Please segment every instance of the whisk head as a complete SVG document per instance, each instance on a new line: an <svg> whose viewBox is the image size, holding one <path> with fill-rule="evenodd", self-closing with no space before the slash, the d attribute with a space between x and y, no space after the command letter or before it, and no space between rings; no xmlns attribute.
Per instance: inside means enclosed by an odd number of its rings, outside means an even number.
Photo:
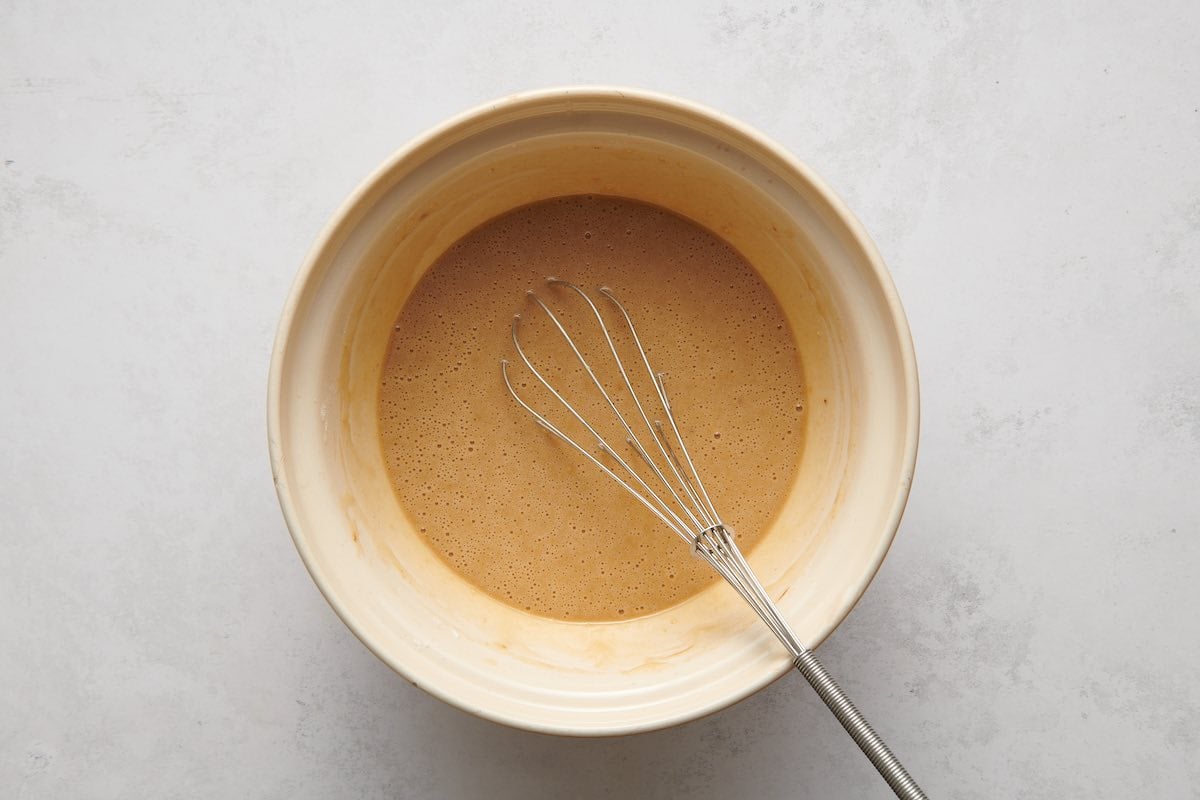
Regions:
<svg viewBox="0 0 1200 800"><path fill-rule="evenodd" d="M721 520L683 438L666 386L665 373L656 371L627 308L607 286L597 290L620 320L616 329L610 327L599 307L583 289L568 281L549 277L547 287L564 290L582 300L584 317L594 320L604 344L591 354L585 353L554 310L533 291L526 293L531 303L544 314L582 372L583 384L591 389L592 398L569 398L545 376L548 371L562 377L562 365L535 365L521 344L521 314L512 320L512 341L519 360L561 409L558 424L520 395L515 387L507 358L501 361L503 380L515 400L542 426L627 491L653 515L692 547L693 552L714 568L751 607L795 657L805 652L773 605L769 595L738 548L731 528ZM597 419L589 419L580 409L585 403L589 411L610 417L607 434ZM626 448L613 446L615 436L624 436ZM593 440L599 454L583 444ZM564 428L574 427L574 436ZM599 374L606 371L607 382Z"/></svg>
<svg viewBox="0 0 1200 800"><path fill-rule="evenodd" d="M542 426L627 491L662 523L699 551L719 546L723 540L731 540L732 530L723 523L686 446L667 391L665 373L656 371L628 310L611 289L600 286L598 293L619 319L617 327L610 327L599 305L582 288L568 281L552 277L546 279L549 288L562 290L583 304L584 316L594 321L603 344L587 354L555 311L534 290L526 293L531 303L550 322L584 375L584 382L601 402L589 404L608 417L607 425L582 413L579 398L571 399L546 376L551 368L536 365L521 344L521 314L512 320L512 340L518 359L558 406L557 412L537 410L516 391L507 358L501 362L504 381L515 400ZM614 442L616 435L624 437L623 447ZM558 425L550 419L552 412L561 420ZM599 452L585 445L590 440ZM564 429L569 426L578 431L573 434Z"/></svg>

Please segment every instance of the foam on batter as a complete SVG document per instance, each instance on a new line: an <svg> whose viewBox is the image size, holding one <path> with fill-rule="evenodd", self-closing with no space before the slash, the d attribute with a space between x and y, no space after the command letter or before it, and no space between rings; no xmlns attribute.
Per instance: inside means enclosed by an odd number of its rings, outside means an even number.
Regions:
<svg viewBox="0 0 1200 800"><path fill-rule="evenodd" d="M525 398L588 447L593 443L517 360L510 336L512 315L521 311L521 342L537 366L615 446L625 436L554 327L524 295L531 288L555 310L615 397L622 385L590 309L568 290L544 285L551 274L586 288L611 326L624 356L631 344L614 309L594 289L610 286L631 313L656 370L665 372L670 398L689 449L722 518L736 529L743 549L749 551L767 529L795 475L803 444L805 394L800 356L779 305L749 263L714 233L664 209L616 197L572 196L541 202L491 220L453 245L424 275L396 321L381 379L379 418L383 452L397 497L431 548L467 581L506 603L531 613L571 621L619 620L654 613L683 601L716 579L709 566L692 556L684 543L592 465L539 427L510 397L501 378L499 359L512 360L514 383ZM654 395L647 377L630 370L641 397ZM624 399L628 419L640 419Z"/></svg>

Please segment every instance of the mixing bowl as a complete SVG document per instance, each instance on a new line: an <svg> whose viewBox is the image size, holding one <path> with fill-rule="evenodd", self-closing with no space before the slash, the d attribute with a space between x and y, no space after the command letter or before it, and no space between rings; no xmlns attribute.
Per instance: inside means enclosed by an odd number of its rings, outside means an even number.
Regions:
<svg viewBox="0 0 1200 800"><path fill-rule="evenodd" d="M377 433L379 376L392 323L422 273L456 239L498 214L544 198L586 193L623 196L666 207L719 233L754 264L777 297L796 337L808 382L805 443L799 467L776 521L748 559L804 642L816 647L846 615L871 581L893 540L906 500L915 459L918 428L917 376L909 332L892 283L875 249L851 214L808 168L763 136L719 113L670 97L627 89L582 87L524 93L476 108L428 132L397 152L354 193L319 236L291 291L277 333L269 384L269 449L279 499L296 547L314 580L341 619L376 655L413 683L470 713L521 728L570 735L611 735L674 725L726 707L789 670L785 651L728 587L718 583L683 603L652 616L611 623L568 623L532 616L501 603L464 582L424 544L389 484ZM501 358L508 330L491 331Z"/></svg>

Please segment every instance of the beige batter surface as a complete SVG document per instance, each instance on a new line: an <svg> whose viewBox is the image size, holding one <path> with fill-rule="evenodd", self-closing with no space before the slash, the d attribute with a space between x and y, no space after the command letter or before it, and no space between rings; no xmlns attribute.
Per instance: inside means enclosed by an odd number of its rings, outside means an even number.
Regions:
<svg viewBox="0 0 1200 800"><path fill-rule="evenodd" d="M592 442L518 361L511 339L511 318L521 312L521 344L540 371L617 447L626 437L547 317L524 296L531 288L554 309L630 419L637 419L590 309L567 289L545 286L546 275L572 281L592 293L630 366L640 366L615 311L594 289L608 285L629 309L655 369L665 373L669 397L687 444L719 512L748 552L766 531L794 477L803 445L805 396L801 363L791 332L774 297L744 258L715 234L666 210L621 198L576 196L542 202L498 217L470 233L442 255L421 280L396 322L381 379L379 418L383 452L397 497L430 545L453 569L484 592L531 613L571 621L618 620L654 613L683 601L714 581L715 575L681 540L596 468L544 430L507 394L498 362L507 357L520 394L589 448ZM639 395L653 396L648 380L631 369ZM621 452L631 464L642 464L627 448Z"/></svg>

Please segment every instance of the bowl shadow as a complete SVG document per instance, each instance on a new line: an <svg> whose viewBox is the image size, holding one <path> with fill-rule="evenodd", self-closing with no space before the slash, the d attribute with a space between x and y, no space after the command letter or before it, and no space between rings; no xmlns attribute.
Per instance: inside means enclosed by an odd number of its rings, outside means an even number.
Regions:
<svg viewBox="0 0 1200 800"><path fill-rule="evenodd" d="M363 651L346 679L354 682L366 697L388 698L367 726L355 725L354 735L367 734L380 758L371 760L373 777L363 775L365 794L411 798L579 798L769 798L888 797L890 793L804 680L792 672L735 706L691 723L655 732L608 738L572 738L527 732L483 720L442 702L410 684ZM831 641L820 650L834 664L853 657Z"/></svg>

